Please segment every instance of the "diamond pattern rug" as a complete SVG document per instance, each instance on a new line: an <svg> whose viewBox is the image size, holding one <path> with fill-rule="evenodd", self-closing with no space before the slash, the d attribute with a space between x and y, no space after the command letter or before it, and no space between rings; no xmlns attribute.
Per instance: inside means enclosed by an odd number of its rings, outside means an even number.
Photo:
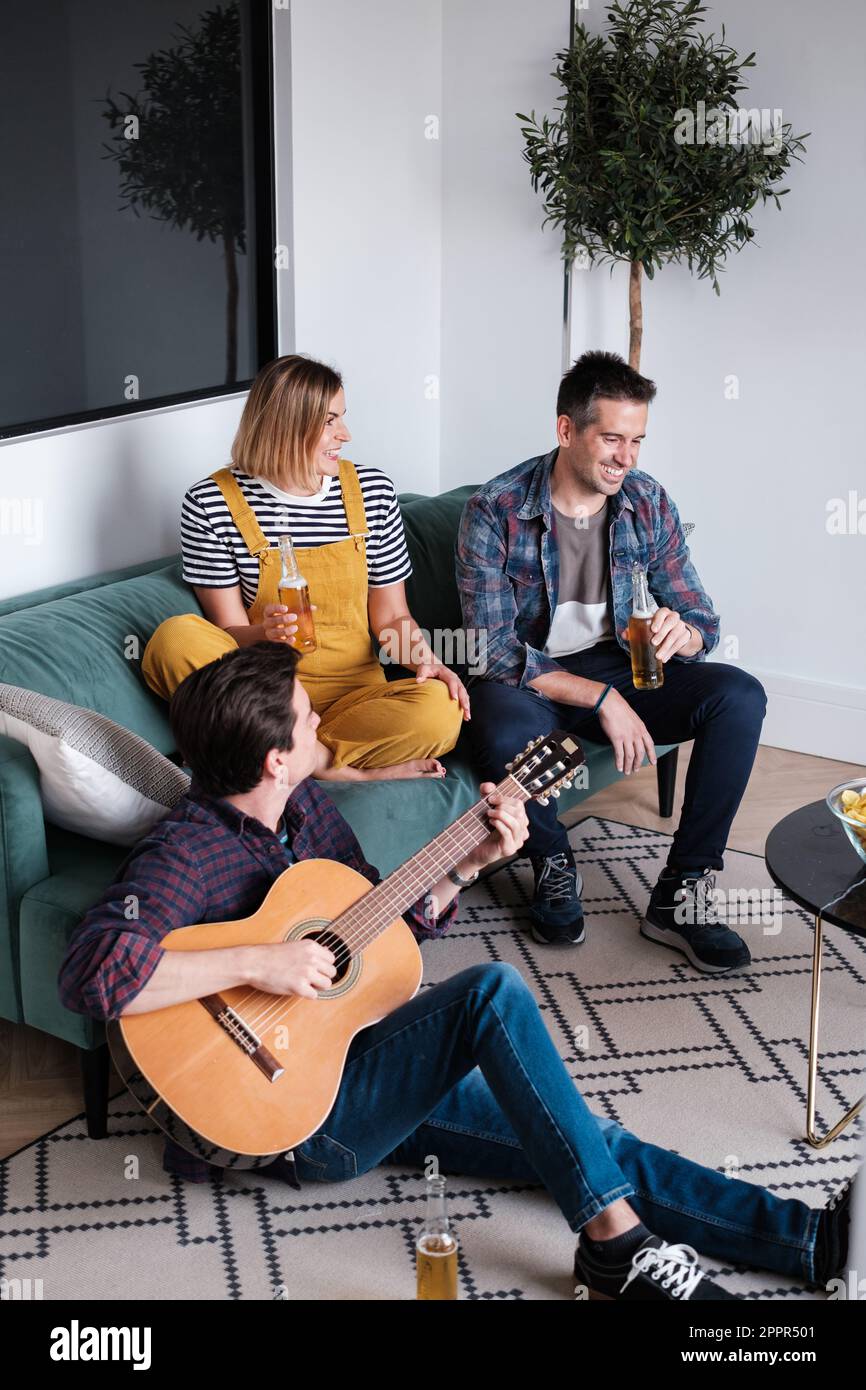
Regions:
<svg viewBox="0 0 866 1390"><path fill-rule="evenodd" d="M533 990L570 1073L594 1109L655 1143L818 1207L857 1166L862 1133L852 1125L827 1150L814 1151L803 1141L812 935L811 918L786 900L780 925L741 924L754 958L751 969L719 980L698 974L681 956L644 940L637 932L641 914L670 844L664 834L589 816L568 832L584 877L587 941L574 949L537 947L526 930L533 875L525 858L504 866L463 894L459 922L445 939L424 945L425 987L481 960L504 960L515 964ZM306 1185L301 1192L246 1171L197 1187L167 1176L161 1169L162 1137L125 1093L111 1100L109 1138L90 1142L78 1117L0 1163L0 1279L40 1281L44 1299L414 1299L414 1238L425 1205L422 1175L388 1166L341 1185ZM460 1238L459 1297L467 1299L571 1299L574 1237L544 1189L448 1175L450 1207ZM866 953L865 940L832 927L826 931L819 1125L831 1124L860 1091L864 1059L863 996ZM825 1294L782 1278L704 1262L728 1287L750 1299L818 1299ZM717 887L754 891L773 888L761 858L731 851Z"/></svg>

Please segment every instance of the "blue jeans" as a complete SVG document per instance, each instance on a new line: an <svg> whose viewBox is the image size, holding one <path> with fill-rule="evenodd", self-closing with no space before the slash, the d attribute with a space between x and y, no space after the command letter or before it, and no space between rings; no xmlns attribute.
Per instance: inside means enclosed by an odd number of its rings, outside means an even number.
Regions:
<svg viewBox="0 0 866 1390"><path fill-rule="evenodd" d="M709 1256L811 1280L819 1212L794 1199L780 1199L759 1186L732 1178L641 1140L612 1121L593 1116L559 1056L533 996L517 970L507 963L475 965L428 989L352 1040L337 1100L320 1130L294 1150L299 1179L331 1182L350 1179L384 1162L422 1166L427 1155L436 1155L441 1172L544 1185L575 1232L615 1200L625 1197L651 1231L669 1242L685 1242Z"/></svg>
<svg viewBox="0 0 866 1390"><path fill-rule="evenodd" d="M748 782L766 708L766 695L759 681L740 668L719 663L670 661L665 665L664 685L656 691L637 691L632 684L630 659L617 643L605 641L583 653L559 658L560 664L572 674L603 683L611 682L643 721L656 744L670 744L695 739L686 779L682 813L670 852L670 862L681 869L721 869L729 830ZM585 709L552 701L531 687L516 687L489 680L477 680L471 688L472 718L468 730L483 779L498 781L505 775L505 765L534 737L560 727L592 742L609 742L599 720ZM534 801L527 804L530 833L524 853L545 856L569 849L566 834L558 819L555 799L545 807Z"/></svg>

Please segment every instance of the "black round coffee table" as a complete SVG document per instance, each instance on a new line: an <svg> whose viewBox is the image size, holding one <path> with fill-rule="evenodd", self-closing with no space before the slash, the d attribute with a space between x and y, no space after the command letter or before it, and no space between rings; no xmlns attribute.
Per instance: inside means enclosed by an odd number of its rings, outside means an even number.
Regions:
<svg viewBox="0 0 866 1390"><path fill-rule="evenodd" d="M823 800L811 803L788 815L773 828L766 842L765 859L768 870L775 883L797 904L813 914L815 919L807 1095L806 1140L817 1149L829 1144L859 1113L866 1098L862 1098L844 1114L838 1122L821 1137L815 1131L815 1104L817 1073L823 930L825 922L866 937L866 866L852 847L842 827Z"/></svg>

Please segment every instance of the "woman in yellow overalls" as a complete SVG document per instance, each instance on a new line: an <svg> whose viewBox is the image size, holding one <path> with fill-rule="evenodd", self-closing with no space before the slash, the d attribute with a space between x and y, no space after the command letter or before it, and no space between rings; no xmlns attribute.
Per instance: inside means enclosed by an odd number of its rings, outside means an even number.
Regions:
<svg viewBox="0 0 866 1390"><path fill-rule="evenodd" d="M188 491L182 517L184 577L191 583L205 616L184 614L163 621L146 646L142 667L148 686L168 700L185 676L236 646L262 640L289 641L297 630L296 615L279 602L280 553L276 543L290 513L311 545L294 536L297 559L315 607L317 650L300 656L299 676L320 719L320 761L314 776L334 780L445 775L438 757L454 747L463 720L469 718L469 696L457 676L435 657L407 609L404 582L409 563L392 483L375 469L357 470L339 451L351 437L343 422L346 405L340 376L329 367L302 356L285 356L266 365L252 385L232 448L233 469L223 468ZM368 573L368 543L372 538L365 507L365 486L380 521L378 583ZM371 641L371 629L388 655L416 676L389 682ZM327 516L318 504L323 496L329 501Z"/></svg>

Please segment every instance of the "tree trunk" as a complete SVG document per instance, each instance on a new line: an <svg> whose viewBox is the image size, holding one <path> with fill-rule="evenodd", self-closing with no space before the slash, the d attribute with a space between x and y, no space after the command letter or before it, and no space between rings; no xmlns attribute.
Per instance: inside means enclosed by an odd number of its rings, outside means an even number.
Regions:
<svg viewBox="0 0 866 1390"><path fill-rule="evenodd" d="M633 261L630 266L629 297L630 328L629 349L629 366L639 372L640 366L642 339L642 318L641 281L642 265L640 261Z"/></svg>
<svg viewBox="0 0 866 1390"><path fill-rule="evenodd" d="M570 262L566 262L564 276L563 319L562 354L562 375L565 375L573 364L571 357L571 344L573 281L575 261L574 257Z"/></svg>
<svg viewBox="0 0 866 1390"><path fill-rule="evenodd" d="M237 379L237 327L238 281L234 236L226 235L223 239L227 281L226 321L226 371L225 384L233 384Z"/></svg>

